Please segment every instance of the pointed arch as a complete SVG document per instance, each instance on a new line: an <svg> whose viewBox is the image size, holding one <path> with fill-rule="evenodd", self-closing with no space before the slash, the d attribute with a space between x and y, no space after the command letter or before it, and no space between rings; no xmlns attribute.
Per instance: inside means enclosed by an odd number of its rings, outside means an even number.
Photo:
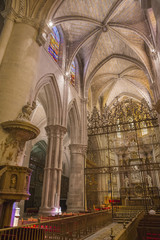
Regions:
<svg viewBox="0 0 160 240"><path fill-rule="evenodd" d="M35 88L35 95L34 100L36 100L38 96L40 96L40 100L43 106L46 113L48 125L50 124L57 125L55 124L60 124L61 126L62 116L62 105L61 98L58 86L56 80L55 76L52 74L47 74L41 78L38 82ZM43 88L43 92L42 94L42 90Z"/></svg>
<svg viewBox="0 0 160 240"><path fill-rule="evenodd" d="M153 80L148 70L145 65L136 59L125 55L119 54L113 54L107 57L98 64L90 74L87 79L85 85L85 96L87 96L88 90L89 89L89 85L93 78L97 72L101 67L112 59L115 58L119 59L123 59L127 61L131 62L136 65L139 69L142 69L144 73L145 73L148 78L150 83L154 82L153 81Z"/></svg>
<svg viewBox="0 0 160 240"><path fill-rule="evenodd" d="M80 136L81 130L81 122L80 115L77 103L75 99L73 99L70 103L68 107L68 124L70 133L71 143L71 144L80 143L80 139L81 135Z"/></svg>

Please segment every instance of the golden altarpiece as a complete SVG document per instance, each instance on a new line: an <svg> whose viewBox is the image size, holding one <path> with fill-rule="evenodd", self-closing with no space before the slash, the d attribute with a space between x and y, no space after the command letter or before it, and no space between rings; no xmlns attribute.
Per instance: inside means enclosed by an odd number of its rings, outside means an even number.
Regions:
<svg viewBox="0 0 160 240"><path fill-rule="evenodd" d="M117 98L113 105L110 108L106 106L99 112L95 106L91 114L88 114L88 148L85 172L86 192L86 202L89 209L96 207L108 206L111 202L112 204L119 203L125 205L151 205L159 206L159 187L160 177L159 173L160 165L159 157L160 153L159 148L159 129L157 115L155 110L151 109L145 100L137 101L125 97L121 102Z"/></svg>

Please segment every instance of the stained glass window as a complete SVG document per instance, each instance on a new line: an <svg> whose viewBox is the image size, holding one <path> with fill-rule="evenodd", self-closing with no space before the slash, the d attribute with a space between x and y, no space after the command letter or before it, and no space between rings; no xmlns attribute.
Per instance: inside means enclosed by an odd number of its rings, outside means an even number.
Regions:
<svg viewBox="0 0 160 240"><path fill-rule="evenodd" d="M60 36L58 31L56 27L53 27L52 32L50 36L50 41L48 49L48 51L53 58L57 63L58 60L59 50L60 40Z"/></svg>
<svg viewBox="0 0 160 240"><path fill-rule="evenodd" d="M71 75L70 82L74 87L75 85L75 63L76 62L72 61L71 68L70 77Z"/></svg>

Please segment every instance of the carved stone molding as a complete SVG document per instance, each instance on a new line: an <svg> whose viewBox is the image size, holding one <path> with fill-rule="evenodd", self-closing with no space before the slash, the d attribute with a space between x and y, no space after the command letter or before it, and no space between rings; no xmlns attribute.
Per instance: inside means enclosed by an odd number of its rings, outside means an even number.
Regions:
<svg viewBox="0 0 160 240"><path fill-rule="evenodd" d="M24 16L21 15L15 12L13 8L8 8L10 9L5 10L1 13L4 18L9 18L9 19L18 23L21 23L19 22L23 23L33 26L33 27L38 29L40 26L40 20L36 19L35 17L35 19Z"/></svg>
<svg viewBox="0 0 160 240"><path fill-rule="evenodd" d="M80 154L85 155L85 154L87 150L87 146L86 145L78 144L72 144L68 146L70 147L69 148L72 154Z"/></svg>
<svg viewBox="0 0 160 240"><path fill-rule="evenodd" d="M27 141L36 138L40 132L40 130L34 125L28 122L23 121L19 120L15 120L11 121L8 121L1 123L3 129L10 133L13 137L17 139L17 141Z"/></svg>
<svg viewBox="0 0 160 240"><path fill-rule="evenodd" d="M14 10L12 9L14 8L8 8L8 9L1 12L1 15L5 18L7 18L13 21L15 20L15 16L16 14Z"/></svg>
<svg viewBox="0 0 160 240"><path fill-rule="evenodd" d="M38 34L36 40L39 45L40 46L44 45L46 43L48 36L51 32L51 28L49 28L47 24L42 21L39 27Z"/></svg>
<svg viewBox="0 0 160 240"><path fill-rule="evenodd" d="M0 182L0 198L4 200L10 200L19 201L22 199L26 200L28 199L30 195L29 192L29 187L31 174L32 170L26 167L15 166L7 165L3 165L5 166L0 166L0 170L1 170L5 169L4 173L1 175Z"/></svg>
<svg viewBox="0 0 160 240"><path fill-rule="evenodd" d="M14 22L27 24L33 27L38 30L38 34L36 39L37 43L41 46L42 45L46 42L48 35L51 31L51 30L48 26L43 20L36 18L32 18L28 16L25 16L21 14L16 12L16 11L11 7L1 12L1 15L5 18L7 18Z"/></svg>
<svg viewBox="0 0 160 240"><path fill-rule="evenodd" d="M21 158L25 144L26 141L36 138L40 132L40 130L35 126L28 122L17 120L13 120L15 121L8 121L1 123L2 128L7 132L9 133L7 137L5 139L1 141L0 146L0 159L4 161L8 164L19 165L21 160Z"/></svg>

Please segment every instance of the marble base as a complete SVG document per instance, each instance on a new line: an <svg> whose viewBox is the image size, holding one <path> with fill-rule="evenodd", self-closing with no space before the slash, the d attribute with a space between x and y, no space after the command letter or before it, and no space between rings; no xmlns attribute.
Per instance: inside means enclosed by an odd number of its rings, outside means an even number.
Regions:
<svg viewBox="0 0 160 240"><path fill-rule="evenodd" d="M62 211L61 213L61 207L57 208L59 207L49 208L50 207L47 208L41 207L39 211L39 215L48 216L49 216L61 215Z"/></svg>

